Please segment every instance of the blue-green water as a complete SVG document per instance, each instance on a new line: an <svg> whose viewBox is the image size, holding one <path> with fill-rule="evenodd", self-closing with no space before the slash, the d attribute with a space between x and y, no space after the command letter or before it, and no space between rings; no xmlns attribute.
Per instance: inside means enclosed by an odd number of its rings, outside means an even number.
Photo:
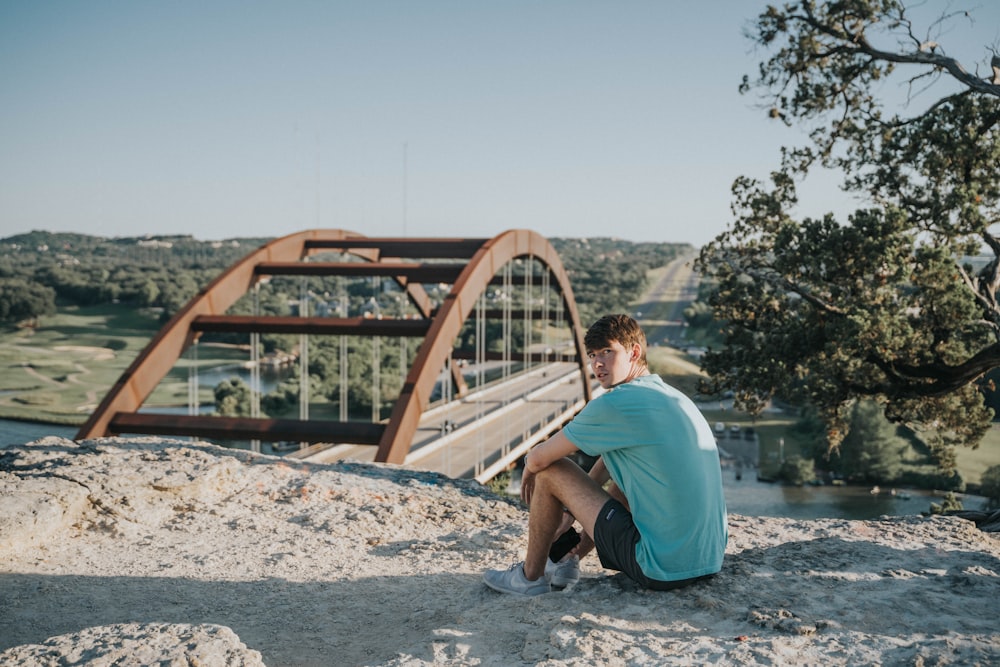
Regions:
<svg viewBox="0 0 1000 667"><path fill-rule="evenodd" d="M73 438L79 427L53 425L49 424L0 419L0 447L15 444L23 444L47 436L56 436L68 438Z"/></svg>
<svg viewBox="0 0 1000 667"><path fill-rule="evenodd" d="M734 514L810 519L818 518L872 519L884 515L897 516L917 514L929 511L932 502L941 503L941 498L930 492L908 489L897 489L894 495L891 488L883 487L874 495L871 488L854 486L809 486L797 487L756 481L752 473L744 475L742 480L736 480L732 470L723 470L723 481L728 511ZM977 496L959 494L965 509L978 510L985 508L985 499Z"/></svg>

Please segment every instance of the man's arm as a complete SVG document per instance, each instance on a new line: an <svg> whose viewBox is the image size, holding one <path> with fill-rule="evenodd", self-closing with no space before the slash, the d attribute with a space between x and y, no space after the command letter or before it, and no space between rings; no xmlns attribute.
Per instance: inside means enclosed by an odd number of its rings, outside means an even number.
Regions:
<svg viewBox="0 0 1000 667"><path fill-rule="evenodd" d="M525 457L525 471L534 474L546 468L555 461L575 453L579 450L561 431L557 431L544 442L531 449Z"/></svg>

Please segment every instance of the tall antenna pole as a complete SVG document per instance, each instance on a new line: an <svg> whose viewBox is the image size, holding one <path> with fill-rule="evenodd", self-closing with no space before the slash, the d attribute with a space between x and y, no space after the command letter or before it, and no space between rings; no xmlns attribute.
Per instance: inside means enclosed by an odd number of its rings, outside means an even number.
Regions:
<svg viewBox="0 0 1000 667"><path fill-rule="evenodd" d="M407 237L408 192L408 143L404 141L403 150L403 237Z"/></svg>
<svg viewBox="0 0 1000 667"><path fill-rule="evenodd" d="M320 228L321 206L321 196L320 192L321 172L321 149L319 132L315 136L315 227Z"/></svg>

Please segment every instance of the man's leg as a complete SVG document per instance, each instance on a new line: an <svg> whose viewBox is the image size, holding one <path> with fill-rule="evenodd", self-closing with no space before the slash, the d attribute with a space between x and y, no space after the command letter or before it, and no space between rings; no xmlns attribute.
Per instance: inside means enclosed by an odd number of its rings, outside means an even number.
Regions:
<svg viewBox="0 0 1000 667"><path fill-rule="evenodd" d="M588 535L592 536L598 514L610 496L577 465L568 459L560 459L538 473L535 478L529 513L529 530L528 547L524 565L524 572L527 579L536 580L543 575L550 547L563 520L564 508L570 511Z"/></svg>
<svg viewBox="0 0 1000 667"><path fill-rule="evenodd" d="M576 547L571 550L569 554L582 558L591 552L595 546L592 533L586 531L580 536L580 540ZM630 507L627 499L615 483L611 482L606 488L608 495L612 498L617 500L628 508ZM559 530L570 527L564 522ZM572 526L572 520L568 523Z"/></svg>

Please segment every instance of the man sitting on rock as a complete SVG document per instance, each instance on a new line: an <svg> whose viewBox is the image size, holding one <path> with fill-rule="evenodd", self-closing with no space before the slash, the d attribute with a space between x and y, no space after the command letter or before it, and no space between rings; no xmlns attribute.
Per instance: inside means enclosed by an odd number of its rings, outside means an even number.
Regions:
<svg viewBox="0 0 1000 667"><path fill-rule="evenodd" d="M566 585L579 579L578 559L595 547L603 567L622 572L646 589L663 590L679 588L720 571L728 535L718 451L711 428L690 399L647 370L645 335L636 321L627 315L608 315L598 320L587 332L584 341L594 376L606 392L589 402L569 424L526 454L520 496L529 506L529 529L526 559L505 570L488 570L484 575L485 584L504 593L531 596L549 592L553 585ZM575 518L585 530L576 549L559 564L548 559L553 540L573 524ZM588 473L566 457L578 451L599 458Z"/></svg>

